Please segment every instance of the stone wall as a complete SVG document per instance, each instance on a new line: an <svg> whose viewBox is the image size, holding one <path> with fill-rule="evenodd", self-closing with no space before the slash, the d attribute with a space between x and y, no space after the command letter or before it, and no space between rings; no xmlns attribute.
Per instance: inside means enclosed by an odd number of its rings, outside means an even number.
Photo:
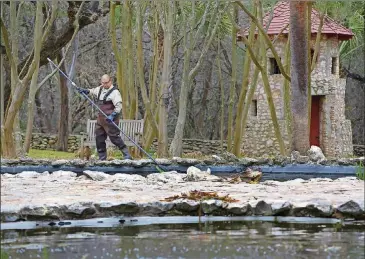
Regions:
<svg viewBox="0 0 365 259"><path fill-rule="evenodd" d="M31 144L31 148L33 149L48 150L55 150L57 141L57 136L55 135L50 135L38 133L34 133L32 136ZM70 135L68 139L68 152L73 152L79 149L81 139L79 135Z"/></svg>
<svg viewBox="0 0 365 259"><path fill-rule="evenodd" d="M245 137L241 155L252 157L257 157L265 155L273 155L271 156L279 155L279 146L275 136L275 135L271 120L266 121L251 121L247 124L246 131L246 139ZM221 154L221 141L219 140L183 139L183 145L184 153L200 152L204 155ZM55 150L56 140L57 142L57 136L38 133L34 133L32 139L31 148L45 150ZM68 151L71 152L78 150L81 139L79 135L71 135L68 140L69 146ZM284 120L279 120L280 128L284 138L284 143L289 147L289 143ZM365 152L365 146L359 146L354 147L354 155L359 156L364 156ZM155 152L157 149L157 141L155 141L149 151ZM225 150L226 152L227 144L224 140L223 145L224 152ZM350 127L350 123L347 123L346 127ZM169 139L169 144L171 143L172 139Z"/></svg>

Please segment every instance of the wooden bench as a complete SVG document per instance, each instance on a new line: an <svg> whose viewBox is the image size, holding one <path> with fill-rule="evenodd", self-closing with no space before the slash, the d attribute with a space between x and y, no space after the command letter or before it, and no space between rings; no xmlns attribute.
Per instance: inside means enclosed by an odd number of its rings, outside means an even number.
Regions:
<svg viewBox="0 0 365 259"><path fill-rule="evenodd" d="M143 118L142 120L120 120L118 127L130 138L136 143L138 144L140 142L143 132L144 122ZM87 130L86 135L82 140L81 146L85 146L94 147L96 146L95 137L96 139L95 134L96 120L88 120L87 123ZM133 142L128 139L123 133L120 133L120 136L127 146L134 146ZM106 141L107 148L108 147L113 145L108 137Z"/></svg>

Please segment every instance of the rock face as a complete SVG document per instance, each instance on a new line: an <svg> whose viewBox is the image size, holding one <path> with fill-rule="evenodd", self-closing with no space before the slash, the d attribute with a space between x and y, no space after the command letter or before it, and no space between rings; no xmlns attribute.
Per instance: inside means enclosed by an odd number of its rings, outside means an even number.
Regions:
<svg viewBox="0 0 365 259"><path fill-rule="evenodd" d="M33 172L25 172L15 175L5 174L1 176L1 218L3 222L8 221L27 220L82 219L99 217L124 216L205 215L270 216L327 217L365 219L364 204L364 182L353 177L341 178L334 180L323 178L319 178L307 180L299 179L284 182L274 181L266 181L256 184L248 184L243 182L232 184L195 167L190 167L187 175L174 172L151 174L146 177L138 175L123 174L107 175L102 172L90 171L85 170L83 175L79 176L75 173L67 171L37 173ZM194 200L182 195L194 190L218 194L218 196L211 196ZM234 199L227 200L219 198L228 196ZM165 198L178 196L174 201Z"/></svg>

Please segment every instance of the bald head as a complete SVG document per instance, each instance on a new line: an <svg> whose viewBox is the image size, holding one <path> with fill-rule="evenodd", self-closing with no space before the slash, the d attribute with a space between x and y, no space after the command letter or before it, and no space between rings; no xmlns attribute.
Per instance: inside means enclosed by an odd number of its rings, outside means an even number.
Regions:
<svg viewBox="0 0 365 259"><path fill-rule="evenodd" d="M112 83L112 81L109 75L105 74L101 77L101 83L103 87L107 89L111 87Z"/></svg>

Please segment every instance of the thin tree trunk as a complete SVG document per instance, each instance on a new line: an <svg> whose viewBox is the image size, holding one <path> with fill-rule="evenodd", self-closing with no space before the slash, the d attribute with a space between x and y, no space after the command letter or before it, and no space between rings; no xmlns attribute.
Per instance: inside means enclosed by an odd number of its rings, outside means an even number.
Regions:
<svg viewBox="0 0 365 259"><path fill-rule="evenodd" d="M221 110L220 129L221 149L221 152L223 152L224 136L224 117L225 119L224 112L225 100L224 87L222 81L221 61L220 58L220 41L218 38L218 53L217 57L218 75L218 84L219 84L221 99L220 97L221 102L220 107L221 105Z"/></svg>
<svg viewBox="0 0 365 259"><path fill-rule="evenodd" d="M235 98L236 94L237 74L237 36L238 30L236 26L232 26L232 32L231 36L232 44L232 54L231 52L232 68L231 79L230 94L228 110L228 127L227 144L227 148L230 153L232 151L232 143L234 138L233 135L233 122L234 118L233 118L235 103L236 103ZM236 5L233 5L233 13L232 17L235 24L238 17L238 9ZM237 125L237 119L241 111L237 109L238 110L236 114L236 127ZM245 65L251 61L246 62L246 59L245 61ZM245 66L244 68L244 75L245 73ZM234 147L236 145L234 144L233 144ZM245 80L245 76L244 79L242 80Z"/></svg>
<svg viewBox="0 0 365 259"><path fill-rule="evenodd" d="M311 40L311 19L312 3L313 2L309 1L307 3L305 16L306 14L306 30L308 43L307 44L307 63L308 69L307 67L308 74L307 72L308 81L307 85L308 93L307 97L308 99L308 123L307 128L308 126L308 130L310 133L311 117L311 109L312 97L311 90L312 92L311 83L311 48L310 44Z"/></svg>
<svg viewBox="0 0 365 259"><path fill-rule="evenodd" d="M28 116L26 132L24 144L24 148L25 152L29 152L32 136L34 117L34 97L37 90L37 84L39 71L40 55L41 47L43 18L42 11L42 2L38 1L37 4L36 17L35 24L34 29L35 27L34 40L34 54L35 70L32 77L29 94L28 103Z"/></svg>
<svg viewBox="0 0 365 259"><path fill-rule="evenodd" d="M242 134L243 107L246 99L248 84L249 86L249 78L252 57L246 52L244 65L243 70L243 76L240 94L237 106L234 137L233 152L236 156L240 155L241 144L243 135ZM248 43L253 46L256 27L255 22L251 21L249 33ZM255 1L254 8L254 12L255 17L257 14L257 5Z"/></svg>
<svg viewBox="0 0 365 259"><path fill-rule="evenodd" d="M308 107L308 57L307 53L308 35L306 29L306 17L307 3L298 1L290 1L290 35L289 33L290 40L291 62L291 107L293 115L293 133L292 150L296 150L304 155L309 148Z"/></svg>
<svg viewBox="0 0 365 259"><path fill-rule="evenodd" d="M146 5L146 3L141 1L137 7L137 33L136 31L137 37L137 66L139 83L144 104L146 112L146 118L149 122L151 126L153 131L157 132L158 131L158 127L153 115L153 108L150 102L150 100L147 93L147 89L145 83L144 74L144 70L143 47L142 43L143 23L143 16L145 11Z"/></svg>
<svg viewBox="0 0 365 259"><path fill-rule="evenodd" d="M170 148L170 153L174 156L182 156L182 141L183 137L186 118L187 109L187 102L188 92L191 80L195 77L197 73L201 66L203 57L205 57L206 54L211 45L212 41L215 36L217 30L221 20L222 14L225 10L228 5L227 5L219 11L217 17L214 13L210 20L205 39L203 49L197 62L195 66L191 69L187 78L183 79L181 87L180 97L179 104L179 111L177 123L175 129L175 133ZM217 3L216 11L217 10L219 3ZM192 40L196 42L196 37ZM215 19L215 25L212 24ZM189 50L192 51L192 49Z"/></svg>
<svg viewBox="0 0 365 259"><path fill-rule="evenodd" d="M165 20L166 18L166 24L164 24L164 29L163 52L163 66L162 73L160 90L159 111L159 121L158 144L158 148L157 152L159 157L168 157L168 143L167 120L167 110L169 98L168 95L168 88L171 81L170 77L171 71L171 61L172 51L174 22L175 8L176 4L174 0L165 3L167 4Z"/></svg>
<svg viewBox="0 0 365 259"><path fill-rule="evenodd" d="M286 123L286 127L289 141L291 142L292 140L292 113L290 104L291 96L290 83L288 80L284 79L284 86L283 84L284 92L284 97L283 101L284 105L284 115ZM288 35L288 39L285 48L285 68L287 73L290 74L290 38Z"/></svg>
<svg viewBox="0 0 365 259"><path fill-rule="evenodd" d="M126 28L126 42L126 55L127 59L128 91L130 103L129 110L128 118L132 119L136 118L136 113L138 105L137 95L137 91L135 82L134 69L134 54L133 39L134 39L133 35L132 20L133 15L132 4L130 0L126 0L123 7L125 10L126 18L125 16Z"/></svg>
<svg viewBox="0 0 365 259"><path fill-rule="evenodd" d="M59 76L60 99L60 108L58 128L58 133L57 150L62 151L67 151L68 149L68 134L69 136L68 127L69 104L68 95L68 88L67 83L68 83L65 77L61 75L61 72ZM65 62L63 62L61 66L61 71L66 71L66 69ZM58 61L59 63L63 59L62 54L61 52L58 57Z"/></svg>

